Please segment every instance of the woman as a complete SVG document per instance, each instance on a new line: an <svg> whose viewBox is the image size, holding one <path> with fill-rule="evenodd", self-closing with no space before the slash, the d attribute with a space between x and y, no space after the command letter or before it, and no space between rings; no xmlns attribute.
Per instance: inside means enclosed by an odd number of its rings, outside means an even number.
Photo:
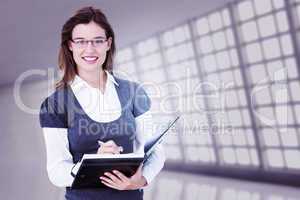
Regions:
<svg viewBox="0 0 300 200"><path fill-rule="evenodd" d="M45 99L41 105L40 120L45 140L47 155L47 170L50 181L55 185L61 187L66 187L65 199L76 200L90 199L131 200L143 199L143 192L142 188L149 184L162 168L165 160L162 146L156 148L149 161L139 168L132 177L127 177L120 172L115 170L107 173L98 179L108 187L104 189L70 189L74 177L70 174L77 173L78 163L84 154L93 153L109 153L113 154L143 151L143 145L145 141L152 134L152 117L150 111L150 100L145 92L138 84L115 77L112 72L113 68L113 58L115 50L114 33L104 14L98 9L91 7L86 7L77 11L63 26L61 36L61 45L59 55L59 66L63 74L62 79L57 83L55 92Z"/></svg>

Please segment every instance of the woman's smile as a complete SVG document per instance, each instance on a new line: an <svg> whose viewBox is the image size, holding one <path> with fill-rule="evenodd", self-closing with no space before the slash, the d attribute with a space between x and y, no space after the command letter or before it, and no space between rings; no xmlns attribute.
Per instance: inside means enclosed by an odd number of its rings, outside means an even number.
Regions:
<svg viewBox="0 0 300 200"><path fill-rule="evenodd" d="M88 64L93 64L97 63L97 61L99 57L97 56L83 56L82 59Z"/></svg>

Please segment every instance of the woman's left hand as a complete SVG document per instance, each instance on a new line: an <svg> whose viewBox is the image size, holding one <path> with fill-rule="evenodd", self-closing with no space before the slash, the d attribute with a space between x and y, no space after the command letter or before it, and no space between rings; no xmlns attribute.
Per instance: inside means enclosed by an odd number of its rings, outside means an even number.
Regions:
<svg viewBox="0 0 300 200"><path fill-rule="evenodd" d="M122 173L114 169L112 173L108 172L105 172L104 175L106 176L101 176L100 179L103 184L109 187L119 190L133 190L138 189L142 187L147 185L147 181L146 180L142 174L142 165L140 165L135 174L129 178L127 177Z"/></svg>

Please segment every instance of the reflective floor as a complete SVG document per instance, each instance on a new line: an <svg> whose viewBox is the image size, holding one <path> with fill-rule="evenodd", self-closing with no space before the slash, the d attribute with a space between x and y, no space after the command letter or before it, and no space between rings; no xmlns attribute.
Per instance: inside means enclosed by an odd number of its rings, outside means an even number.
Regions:
<svg viewBox="0 0 300 200"><path fill-rule="evenodd" d="M300 200L300 188L291 187L262 183L258 183L233 179L212 177L182 173L168 172L162 172L159 176L145 191L144 199L147 200Z"/></svg>

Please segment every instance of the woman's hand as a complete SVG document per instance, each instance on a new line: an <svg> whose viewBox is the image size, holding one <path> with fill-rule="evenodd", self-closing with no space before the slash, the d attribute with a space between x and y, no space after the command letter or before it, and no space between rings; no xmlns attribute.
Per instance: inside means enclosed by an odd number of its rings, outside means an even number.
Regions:
<svg viewBox="0 0 300 200"><path fill-rule="evenodd" d="M114 141L112 140L110 140L104 143L104 141L100 146L97 151L97 154L121 154L119 153L123 151L123 150L122 146L120 146L116 145Z"/></svg>
<svg viewBox="0 0 300 200"><path fill-rule="evenodd" d="M140 165L135 174L129 178L120 172L116 170L113 170L113 173L107 172L103 174L106 176L101 176L100 179L103 184L109 187L119 190L133 190L138 189L142 187L147 185L147 181L146 180L142 174L142 165Z"/></svg>

